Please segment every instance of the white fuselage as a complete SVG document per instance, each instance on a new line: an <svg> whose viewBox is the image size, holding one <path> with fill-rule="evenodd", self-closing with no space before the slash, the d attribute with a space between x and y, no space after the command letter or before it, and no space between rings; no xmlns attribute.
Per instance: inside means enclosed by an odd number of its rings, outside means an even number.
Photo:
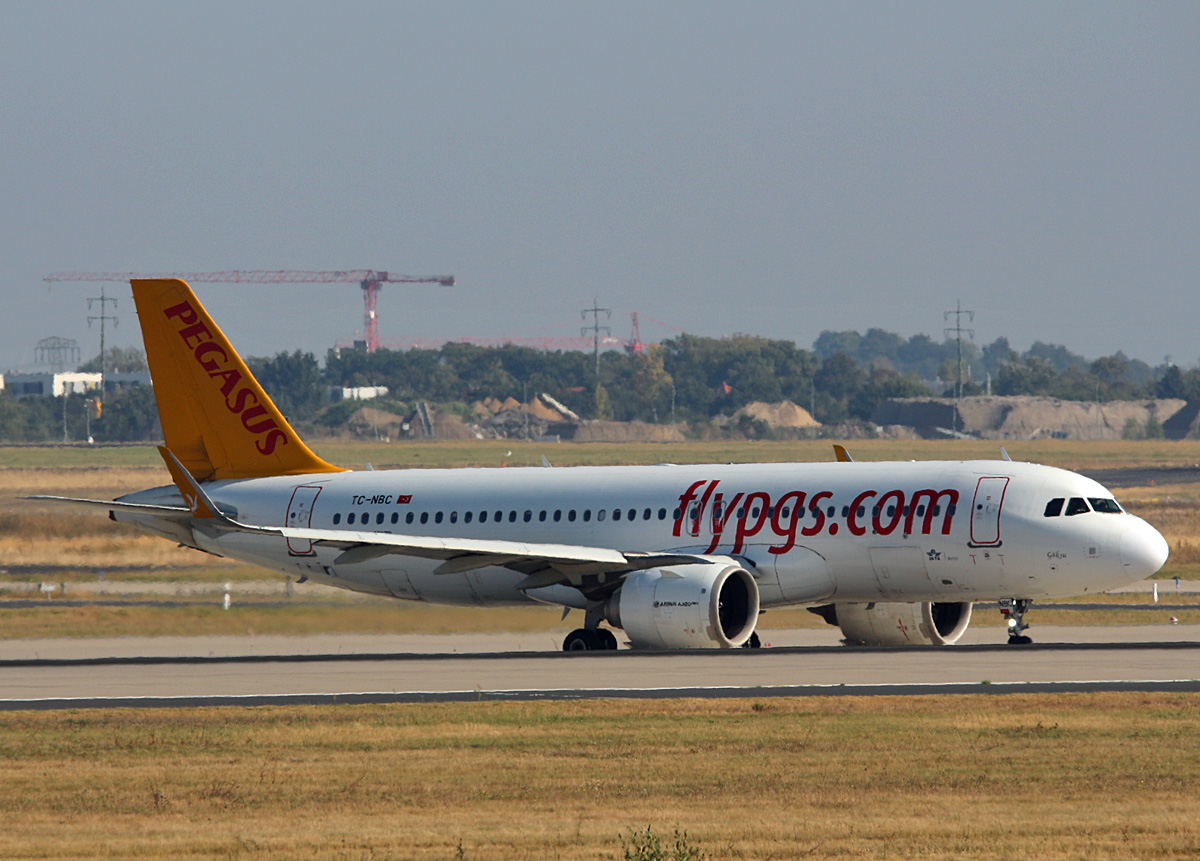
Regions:
<svg viewBox="0 0 1200 861"><path fill-rule="evenodd" d="M240 522L254 525L611 548L626 552L679 552L736 558L755 576L763 606L841 602L953 602L1091 594L1139 580L1156 571L1167 555L1162 537L1145 522L1107 503L1113 496L1095 481L1061 469L1006 461L775 464L366 471L214 482L206 486L211 498ZM586 606L582 593L565 584L524 591L517 589L525 575L497 565L457 573L434 574L440 560L393 553L350 564L337 564L341 550L281 537L194 529L194 544L202 549L335 586L403 598L448 603L521 604L531 599L576 607ZM1104 500L1077 514L1047 515L1047 504L1056 499ZM118 511L116 518L158 533L149 515ZM179 493L170 486L135 494L125 499L162 499Z"/></svg>

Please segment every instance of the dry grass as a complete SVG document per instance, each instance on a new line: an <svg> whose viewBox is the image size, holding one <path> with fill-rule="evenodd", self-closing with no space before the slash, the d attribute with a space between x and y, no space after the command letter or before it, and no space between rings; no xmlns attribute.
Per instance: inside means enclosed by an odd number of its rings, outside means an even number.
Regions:
<svg viewBox="0 0 1200 861"><path fill-rule="evenodd" d="M230 858L595 859L620 857L619 835L648 824L665 836L678 826L711 858L1129 859L1195 857L1200 851L1200 698L1186 695L1083 694L1048 696L492 703L408 706L19 713L0 715L0 752L5 774L0 793L5 858Z"/></svg>

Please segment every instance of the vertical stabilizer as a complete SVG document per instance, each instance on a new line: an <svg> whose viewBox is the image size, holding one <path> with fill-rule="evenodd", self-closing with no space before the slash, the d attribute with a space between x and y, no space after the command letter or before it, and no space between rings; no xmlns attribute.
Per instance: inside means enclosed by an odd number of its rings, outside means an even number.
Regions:
<svg viewBox="0 0 1200 861"><path fill-rule="evenodd" d="M201 481L343 471L316 456L295 433L185 282L177 279L131 280L166 445L187 471Z"/></svg>

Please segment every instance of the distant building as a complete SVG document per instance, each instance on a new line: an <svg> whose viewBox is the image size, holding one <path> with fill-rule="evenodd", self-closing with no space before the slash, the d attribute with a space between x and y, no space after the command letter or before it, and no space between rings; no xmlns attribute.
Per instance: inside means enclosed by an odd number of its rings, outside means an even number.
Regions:
<svg viewBox="0 0 1200 861"><path fill-rule="evenodd" d="M334 387L329 390L332 401L351 400L369 400L386 395L389 390L387 386L370 386L366 387L354 387L350 388Z"/></svg>
<svg viewBox="0 0 1200 861"><path fill-rule="evenodd" d="M65 372L61 373L42 372L38 373L10 373L0 377L0 390L6 390L17 397L35 396L60 397L65 391L70 394L85 394L99 391L102 376L98 373ZM104 375L105 389L110 393L117 389L151 384L150 373L144 372L110 373Z"/></svg>
<svg viewBox="0 0 1200 861"><path fill-rule="evenodd" d="M16 397L36 396L55 397L62 396L65 392L73 394L83 394L99 389L101 378L100 373L85 373L75 372L53 373L45 373L7 374L4 380L4 388Z"/></svg>

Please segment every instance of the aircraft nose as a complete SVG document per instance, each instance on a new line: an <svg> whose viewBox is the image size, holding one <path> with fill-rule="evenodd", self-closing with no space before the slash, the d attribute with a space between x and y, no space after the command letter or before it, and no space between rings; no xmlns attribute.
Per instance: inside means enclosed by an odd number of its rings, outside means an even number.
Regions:
<svg viewBox="0 0 1200 861"><path fill-rule="evenodd" d="M1123 565L1130 576L1139 579L1147 578L1160 570L1167 560L1169 553L1168 544L1158 530L1146 522L1139 520L1126 529L1120 540L1120 553Z"/></svg>

